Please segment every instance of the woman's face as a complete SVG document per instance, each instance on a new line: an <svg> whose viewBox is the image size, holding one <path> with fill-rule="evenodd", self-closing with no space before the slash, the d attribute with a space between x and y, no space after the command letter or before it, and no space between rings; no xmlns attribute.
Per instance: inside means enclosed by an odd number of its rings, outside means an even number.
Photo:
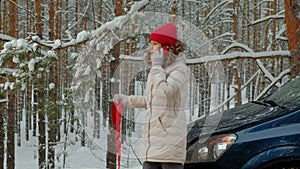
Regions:
<svg viewBox="0 0 300 169"><path fill-rule="evenodd" d="M151 41L150 44L149 51L150 49L151 54L155 52L155 51L159 51L162 47L163 46L159 43L155 41Z"/></svg>

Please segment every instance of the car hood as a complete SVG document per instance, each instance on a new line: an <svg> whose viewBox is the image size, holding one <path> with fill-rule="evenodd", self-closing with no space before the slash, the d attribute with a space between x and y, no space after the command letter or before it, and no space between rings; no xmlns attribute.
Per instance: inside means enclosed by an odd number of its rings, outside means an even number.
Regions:
<svg viewBox="0 0 300 169"><path fill-rule="evenodd" d="M270 120L288 113L291 110L278 107L273 107L255 103L250 102L240 106L218 113L200 119L193 122L188 125L188 136L187 134L188 145L194 142L201 136L208 136L212 134L222 133L235 132L238 130L266 121Z"/></svg>

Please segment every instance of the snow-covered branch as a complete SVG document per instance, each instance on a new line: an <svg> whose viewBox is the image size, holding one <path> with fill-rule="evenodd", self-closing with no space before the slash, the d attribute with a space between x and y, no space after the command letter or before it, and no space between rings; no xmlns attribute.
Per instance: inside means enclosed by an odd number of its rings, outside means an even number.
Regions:
<svg viewBox="0 0 300 169"><path fill-rule="evenodd" d="M8 102L8 99L0 99L0 103L4 103Z"/></svg>
<svg viewBox="0 0 300 169"><path fill-rule="evenodd" d="M235 42L237 43L233 43L225 48L221 53L223 54L227 53L230 49L235 48L239 48L243 49L248 52L234 52L229 54L228 59L233 58L231 59L237 58L235 59L243 57L244 58L256 58L256 61L258 66L264 74L266 78L267 78L271 81L274 81L275 79L273 76L259 59L260 58L279 57L291 57L290 51L269 51L256 53L250 48L246 45L239 43ZM280 83L276 83L277 88L278 87L282 85Z"/></svg>
<svg viewBox="0 0 300 169"><path fill-rule="evenodd" d="M89 1L87 1L86 9L85 10L83 15L78 19L76 23L75 23L71 26L70 27L68 30L65 31L68 32L72 29L74 28L72 27L75 27L84 17L88 10L89 6Z"/></svg>
<svg viewBox="0 0 300 169"><path fill-rule="evenodd" d="M269 20L274 19L284 19L285 18L284 14L281 14L285 12L283 11L282 11L277 14L275 15L270 15L266 17L258 19L258 20L253 21L248 24L250 25L255 25Z"/></svg>
<svg viewBox="0 0 300 169"><path fill-rule="evenodd" d="M60 49L84 43L95 38L95 37L99 37L107 31L113 32L113 30L117 29L122 26L122 23L125 23L127 19L129 19L131 15L132 15L137 12L148 4L149 4L150 0L141 0L143 1L135 2L134 4L131 8L127 15L123 15L116 17L111 21L104 24L100 27L94 31L88 32L84 30L77 35L76 39L72 39L67 42L62 41L60 40L50 41L46 41L42 40L36 36L29 38L34 42L39 44L42 46L47 47L51 49Z"/></svg>
<svg viewBox="0 0 300 169"><path fill-rule="evenodd" d="M227 102L229 102L236 97L237 94L235 93L232 95L223 102L216 107L212 110L211 110L209 114L212 115L219 112L219 110L227 104L229 103ZM254 79L256 77L260 74L260 73L259 69L257 72L253 74L251 78L245 83L241 89L241 91L245 89Z"/></svg>
<svg viewBox="0 0 300 169"><path fill-rule="evenodd" d="M227 46L221 53L221 54L225 54L226 53L231 49L236 48L240 48L248 52L254 53L252 52L254 52L251 48L246 45L241 43L236 42L234 43L233 43Z"/></svg>
<svg viewBox="0 0 300 169"><path fill-rule="evenodd" d="M276 35L276 39L279 40L286 41L289 39L283 34L286 32L286 28L284 25L284 27L280 29Z"/></svg>
<svg viewBox="0 0 300 169"><path fill-rule="evenodd" d="M263 0L259 2L253 7L256 8L260 6L264 3L269 3L267 2L272 3L273 3L273 0Z"/></svg>
<svg viewBox="0 0 300 169"><path fill-rule="evenodd" d="M0 40L9 41L16 39L12 37L4 34L0 34Z"/></svg>
<svg viewBox="0 0 300 169"><path fill-rule="evenodd" d="M252 52L234 52L226 54L216 55L212 55L201 57L202 58L187 59L187 64L196 64L210 62L220 61L224 60L241 59L239 58L252 59L270 58L279 57L291 57L290 51L269 51L267 52L256 52L258 53ZM122 55L121 54L120 59L132 61L142 61L143 59L143 57L135 57L127 55Z"/></svg>
<svg viewBox="0 0 300 169"><path fill-rule="evenodd" d="M209 62L224 60L229 60L242 58L247 59L245 58L254 59L268 58L281 57L291 57L290 52L291 51L269 51L265 52L256 52L258 53L252 52L234 52L226 54L220 55L205 56L200 58L190 59L187 60L187 63L190 64L195 64Z"/></svg>
<svg viewBox="0 0 300 169"><path fill-rule="evenodd" d="M213 38L209 39L209 41L204 44L211 43L216 40L219 39L221 39L225 37L233 37L235 34L236 33L226 32ZM202 46L204 46L203 44Z"/></svg>
<svg viewBox="0 0 300 169"><path fill-rule="evenodd" d="M134 5L133 5L128 13L130 15L134 14L134 13L139 11L139 10L143 8L147 5L148 5L151 0L141 0L143 1L135 2L134 1Z"/></svg>
<svg viewBox="0 0 300 169"><path fill-rule="evenodd" d="M272 82L271 80L271 82L260 94L255 100L257 100L261 98L265 95L266 95L266 94L274 85L278 83L278 81L279 81L286 75L290 73L290 69L287 69L283 71L277 76L279 77L274 78ZM276 86L279 87L281 86Z"/></svg>
<svg viewBox="0 0 300 169"><path fill-rule="evenodd" d="M233 0L225 0L227 1L223 1L211 10L209 14L204 18L204 23L203 24L207 23L210 19L213 13L215 12L224 6L225 6L230 3L233 3Z"/></svg>

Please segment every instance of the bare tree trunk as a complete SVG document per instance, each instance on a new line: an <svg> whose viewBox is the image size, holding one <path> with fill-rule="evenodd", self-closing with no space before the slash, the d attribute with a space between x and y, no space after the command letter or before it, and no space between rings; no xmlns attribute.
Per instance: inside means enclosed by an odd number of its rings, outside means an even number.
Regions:
<svg viewBox="0 0 300 169"><path fill-rule="evenodd" d="M21 145L22 140L21 139L21 128L22 112L24 100L24 94L26 93L19 91L17 91L16 96L17 94L16 101L16 109L15 114L16 112L15 121L15 129L16 127L15 131L17 135L17 138L15 138L17 143L16 145L20 147Z"/></svg>
<svg viewBox="0 0 300 169"><path fill-rule="evenodd" d="M36 32L39 37L42 38L43 29L42 28L42 7L41 2L42 4L41 0L36 0L35 3L36 19Z"/></svg>
<svg viewBox="0 0 300 169"><path fill-rule="evenodd" d="M64 82L62 82L61 76L64 75L63 72L67 67L68 66L63 64L65 64L65 60L67 60L68 55L63 52L65 50L61 49L57 49L56 52L58 59L58 60L54 65L50 67L50 70L52 70L54 76L52 78L52 82L55 83L55 91L56 93L54 97L56 99L61 98L62 94L61 87ZM62 33L63 25L62 18L62 14L60 13L58 14L56 14L56 19L55 17L56 23L56 39L61 39L63 38ZM63 7L62 0L57 0L56 3L56 10L62 10ZM60 140L60 131L59 127L55 129L56 136L55 140L57 141ZM60 117L60 114L57 109L55 112L55 117L57 121ZM57 105L56 100L55 101L55 105ZM64 80L68 80L66 77Z"/></svg>
<svg viewBox="0 0 300 169"><path fill-rule="evenodd" d="M58 113L57 96L57 89L56 87L53 89L51 89L48 95L49 100L47 100L48 104L49 105L50 104L47 109L48 122L48 126L49 130L47 131L49 136L48 141L49 139L48 148L48 168L50 169L54 169L55 167L55 153L56 139L58 134L57 130L58 131L60 127L58 121ZM52 75L54 71L53 68L50 68L50 74ZM56 78L54 77L56 76L48 78L52 81L54 79Z"/></svg>
<svg viewBox="0 0 300 169"><path fill-rule="evenodd" d="M48 137L49 142L48 147L48 161L49 163L48 168L54 169L55 167L55 150L56 142L60 139L59 135L60 135L59 131L60 127L59 118L59 107L57 104L57 100L59 96L59 85L57 82L58 77L57 76L57 68L56 63L54 63L49 67L50 73L49 71L50 77L48 77L49 81L45 84L47 85L50 83L54 83L55 87L51 89L47 95L48 95L48 101L47 99L48 104L47 108L48 126L49 130L47 131L48 133L49 139Z"/></svg>
<svg viewBox="0 0 300 169"><path fill-rule="evenodd" d="M32 96L31 93L32 95L32 86L30 82L28 80L27 82L28 86L25 92L26 92L26 100L27 104L25 104L26 115L25 119L26 117L25 136L25 140L28 141L29 141L29 136L30 136L29 132L31 125L31 114L32 114L30 110L31 110L31 104L30 104Z"/></svg>
<svg viewBox="0 0 300 169"><path fill-rule="evenodd" d="M88 23L87 19L84 18L82 21L83 21L83 30L87 30L88 29L87 25L88 27L87 23L88 25L87 21ZM88 0L86 0L84 4L84 7L88 8L89 3Z"/></svg>
<svg viewBox="0 0 300 169"><path fill-rule="evenodd" d="M54 29L55 25L54 27L55 12L55 6L54 2L55 4L54 0L50 0L49 3L49 30L50 30L49 34L49 38L50 40L54 40L55 36L54 31L55 31Z"/></svg>
<svg viewBox="0 0 300 169"><path fill-rule="evenodd" d="M115 128L112 126L111 121L110 119L109 121L109 125L110 133L108 134L107 153L107 165L106 167L110 169L115 169L116 167L116 160L115 133ZM120 43L117 43L114 47L114 52L113 54L116 59L116 60L110 63L110 72L109 77L110 79L113 75L119 64L120 48ZM116 16L121 16L123 13L123 0L114 0L115 7L114 12ZM111 89L110 91L113 91L113 93L118 93L118 84L110 83ZM112 95L111 94L109 91L108 96ZM109 112L111 115L110 111Z"/></svg>
<svg viewBox="0 0 300 169"><path fill-rule="evenodd" d="M171 5L171 14L176 16L178 12L177 8L178 6L178 2L177 1L173 1ZM172 20L172 22L176 23L176 18L178 17L173 17Z"/></svg>
<svg viewBox="0 0 300 169"><path fill-rule="evenodd" d="M4 118L0 118L0 168L4 168L4 142L5 138L4 123ZM0 117L4 117L4 113L6 105L4 105L6 104L1 102L0 105ZM5 96L1 94L0 99L4 99L5 97ZM2 83L2 79L1 77L1 81Z"/></svg>
<svg viewBox="0 0 300 169"><path fill-rule="evenodd" d="M62 29L61 31L62 23L61 12L58 13L54 16L56 16L55 21L56 19L56 32L55 37L56 39L60 39L61 37L61 33ZM61 0L56 0L56 10L61 10L62 8L62 4Z"/></svg>
<svg viewBox="0 0 300 169"><path fill-rule="evenodd" d="M276 50L276 31L277 27L276 25L277 21L278 20L274 19L272 21L272 34L271 47L272 51ZM274 10L273 11L272 15L276 15L277 13L277 0L273 0L275 1L270 5L272 7L270 8ZM273 61L275 61L274 59Z"/></svg>
<svg viewBox="0 0 300 169"><path fill-rule="evenodd" d="M15 95L13 92L9 92L8 95L8 121L7 140L7 169L14 169L15 167L15 134L15 106ZM17 37L18 36L17 31L17 22L18 22L17 18L18 14L17 5L17 0L12 0L9 4L9 35L13 37ZM10 61L8 67L13 69L14 67L14 63ZM9 79L7 79L11 82L15 82L14 81L13 77L9 77Z"/></svg>
<svg viewBox="0 0 300 169"><path fill-rule="evenodd" d="M4 168L4 144L5 146L4 142L5 138L4 121L4 112L6 109L6 103L1 101L0 104L0 118L1 116L0 121L0 168ZM0 93L0 99L5 99L5 95L2 93ZM3 83L3 79L4 78L0 77L0 83ZM2 9L1 6L1 2L0 5L0 10ZM0 26L2 26L1 23Z"/></svg>
<svg viewBox="0 0 300 169"><path fill-rule="evenodd" d="M300 71L300 48L299 44L300 32L299 28L300 22L299 18L296 17L299 15L297 15L300 11L299 3L298 0L285 0L285 19L287 30L287 35L288 39L289 49L291 52L292 57L290 61L291 63L291 76L294 77L298 75ZM298 1L298 5L297 3Z"/></svg>
<svg viewBox="0 0 300 169"><path fill-rule="evenodd" d="M15 157L14 152L15 154L15 148L14 144L15 138L14 133L15 135L15 126L14 128L15 122L15 98L14 94L10 93L9 92L8 101L8 122L7 129L8 127L7 134L7 169L14 169L15 167Z"/></svg>
<svg viewBox="0 0 300 169"><path fill-rule="evenodd" d="M252 45L253 43L252 49L255 51L259 50L258 49L258 31L260 31L258 27L260 26L258 25L254 25L253 28L253 34L252 38L253 42ZM259 18L258 9L255 8L259 8L257 6L258 3L256 2L259 0L254 0L253 6L255 7L252 9L254 14L254 20L257 20Z"/></svg>
<svg viewBox="0 0 300 169"><path fill-rule="evenodd" d="M111 109L109 112L109 125L110 131L107 138L108 138L107 147L107 168L111 169L115 169L116 167L116 160L115 133L116 135L114 126L112 126L111 122L110 118L111 119L110 115ZM110 72L109 77L110 79L113 75L118 66L119 62L120 48L120 43L119 43L115 45L115 47L113 55L116 59L116 60L110 63ZM116 16L118 16L122 15L122 9L123 1L121 0L114 0L115 7L114 12ZM118 84L110 83L110 92L114 92L112 93L108 93L108 97L109 96L114 93L119 93L118 88Z"/></svg>
<svg viewBox="0 0 300 169"><path fill-rule="evenodd" d="M38 139L39 143L38 154L38 162L39 168L45 168L46 166L46 143L45 116L45 112L43 111L44 107L44 98L45 94L43 90L44 80L41 76L41 78L39 78L35 87L35 94L36 98L35 102L37 102L36 110L38 122ZM42 0L36 0L35 2L36 22L36 33L42 40L43 36L43 29L42 24L43 26L42 17L43 8L42 5Z"/></svg>
<svg viewBox="0 0 300 169"><path fill-rule="evenodd" d="M241 71L243 71L239 69L239 65L238 61L235 61L234 65L233 69L234 68L233 72L234 76L234 81L236 86L235 91L236 95L236 99L235 106L241 105L242 101L241 94ZM232 27L234 34L234 41L239 41L239 19L238 14L239 6L239 2L238 0L234 0L233 3L233 29Z"/></svg>
<svg viewBox="0 0 300 169"><path fill-rule="evenodd" d="M107 145L106 164L106 168L111 169L115 169L116 167L116 159L115 134L115 130L111 123L112 118L111 115L111 109L110 104L111 104L109 100L111 96L110 79L109 81L111 73L110 71L110 67L109 63L108 58L107 58L103 60L102 74L101 72L102 78L102 84L103 82L102 92L103 96L102 97L102 102L103 120L103 124L106 124L106 120L110 121L109 122L109 133L107 137Z"/></svg>
<svg viewBox="0 0 300 169"><path fill-rule="evenodd" d="M95 126L94 133L94 137L96 138L100 138L101 134L100 132L101 126L101 114L100 116L101 108L101 104L102 100L101 93L101 77L96 76L95 79L95 90L96 104L94 114L94 128ZM99 9L97 10L99 11L93 11L93 13L95 20L99 21L97 23L96 21L95 27L99 27L101 26L102 14L102 7L101 9L102 4L102 0L99 0L97 6L101 7L100 8L92 9L95 10Z"/></svg>
<svg viewBox="0 0 300 169"><path fill-rule="evenodd" d="M37 131L38 125L38 108L35 104L37 103L38 99L38 93L36 87L37 85L38 87L38 83L36 82L35 82L32 87L33 97L31 104L32 108L32 115L33 127L32 125L33 132L33 136L37 136L38 135Z"/></svg>
<svg viewBox="0 0 300 169"><path fill-rule="evenodd" d="M46 161L46 123L45 118L46 114L45 114L47 110L45 110L45 97L47 97L45 94L45 89L44 75L41 75L41 77L37 78L36 85L33 87L35 88L34 92L35 98L34 102L38 105L35 106L35 109L37 116L36 118L38 119L37 123L38 127L38 164L39 168L44 169L46 169L47 166Z"/></svg>
<svg viewBox="0 0 300 169"><path fill-rule="evenodd" d="M42 89L38 89L37 92L37 98L39 98L38 105L37 104L38 120L39 118L38 123L39 134L38 138L39 142L38 151L38 164L41 169L46 167L46 137L45 132L46 134L45 127L45 115L43 110L44 108L43 103L43 99L40 99L44 97L44 93L40 90Z"/></svg>
<svg viewBox="0 0 300 169"><path fill-rule="evenodd" d="M99 23L98 21L98 27L99 27L102 25L100 24L102 20L102 14L103 16L102 12L103 8L101 7L103 3L103 0L99 0L98 5L100 7L98 13L98 19Z"/></svg>
<svg viewBox="0 0 300 169"><path fill-rule="evenodd" d="M58 86L59 85L55 84L56 85L54 89L50 89L52 90L48 93L49 97L48 104L52 105L47 107L47 114L49 122L48 124L49 130L47 131L49 136L48 141L49 139L48 150L48 168L55 168L55 148L57 135L57 131L59 127L57 124L58 119L57 115L58 113L58 109L56 104L57 94L57 90ZM50 40L54 40L55 36L54 32L55 24L54 26L55 15L54 11L55 7L55 3L54 0L50 0L49 5L49 30L50 28L49 38ZM49 83L55 83L56 81L56 73L55 71L56 67L55 65L50 67L50 72Z"/></svg>
<svg viewBox="0 0 300 169"><path fill-rule="evenodd" d="M3 22L2 17L3 17L2 13L1 11L0 13L0 33L4 33L3 29L4 31L3 26ZM0 41L0 49L2 49L3 43L4 42ZM0 3L0 12L1 10L2 12L3 5L2 7L2 3Z"/></svg>
<svg viewBox="0 0 300 169"><path fill-rule="evenodd" d="M26 103L26 112L27 110L26 116L26 120L25 133L26 131L25 137L26 141L29 141L30 133L29 131L32 129L32 123L34 114L33 108L34 108L32 103L30 102L34 99L32 97L34 96L32 94L33 90L33 83L29 80L27 80L27 86L28 86L26 90L26 99L28 103L27 105ZM34 1L26 0L26 27L25 31L28 32L33 32L32 25L32 19L31 12L28 11L33 11L34 7L33 2ZM29 56L28 58L28 62L30 60L31 56ZM35 134L35 131L33 131L33 134ZM33 124L35 124L34 122Z"/></svg>

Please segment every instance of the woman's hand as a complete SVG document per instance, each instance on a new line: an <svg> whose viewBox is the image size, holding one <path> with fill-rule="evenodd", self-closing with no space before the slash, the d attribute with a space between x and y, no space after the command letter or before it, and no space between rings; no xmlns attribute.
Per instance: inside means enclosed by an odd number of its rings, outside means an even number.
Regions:
<svg viewBox="0 0 300 169"><path fill-rule="evenodd" d="M113 102L118 103L120 100L122 102L123 106L127 106L128 104L128 96L121 94L115 94L112 100Z"/></svg>
<svg viewBox="0 0 300 169"><path fill-rule="evenodd" d="M163 58L164 52L162 47L159 51L156 51L152 54L151 59L152 63L152 67L155 66L162 66L163 62Z"/></svg>

